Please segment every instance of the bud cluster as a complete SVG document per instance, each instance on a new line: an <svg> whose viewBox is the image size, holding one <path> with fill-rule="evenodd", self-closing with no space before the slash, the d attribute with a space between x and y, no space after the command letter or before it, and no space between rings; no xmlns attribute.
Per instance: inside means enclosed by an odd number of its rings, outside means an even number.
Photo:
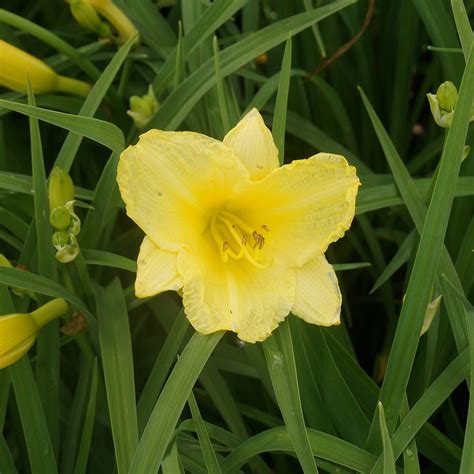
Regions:
<svg viewBox="0 0 474 474"><path fill-rule="evenodd" d="M72 261L76 258L80 251L79 245L77 241L77 237L81 228L81 221L74 211L74 185L69 175L62 168L56 167L51 172L48 189L49 194L50 214L50 223L56 231L52 234L52 243L56 251L56 259L62 263L67 263Z"/></svg>

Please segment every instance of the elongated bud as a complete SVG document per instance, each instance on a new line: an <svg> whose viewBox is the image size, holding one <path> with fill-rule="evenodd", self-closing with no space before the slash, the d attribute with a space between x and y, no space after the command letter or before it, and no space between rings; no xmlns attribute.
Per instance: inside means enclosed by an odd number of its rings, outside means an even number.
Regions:
<svg viewBox="0 0 474 474"><path fill-rule="evenodd" d="M133 120L137 129L143 129L158 110L159 104L154 93L153 88L149 86L147 94L141 97L139 96L130 96L130 109L126 112Z"/></svg>
<svg viewBox="0 0 474 474"><path fill-rule="evenodd" d="M87 96L91 89L90 85L82 81L59 75L43 61L0 39L0 56L1 60L0 75L0 85L19 92L26 93L29 78L34 93L39 94L53 92L66 92L82 96Z"/></svg>
<svg viewBox="0 0 474 474"><path fill-rule="evenodd" d="M50 175L48 185L49 204L51 210L56 208L65 206L70 201L74 200L74 187L73 182L68 173L61 168L56 166L51 172Z"/></svg>
<svg viewBox="0 0 474 474"><path fill-rule="evenodd" d="M67 313L68 309L68 304L61 298L57 298L47 303L31 313L17 313L0 316L0 369L8 366L19 360L31 347L34 343L40 329L49 322Z"/></svg>
<svg viewBox="0 0 474 474"><path fill-rule="evenodd" d="M71 12L76 20L83 28L96 33L101 37L107 37L112 35L109 25L101 20L97 12L87 1L81 0L67 0L70 5Z"/></svg>
<svg viewBox="0 0 474 474"><path fill-rule="evenodd" d="M441 109L447 112L453 111L456 105L458 96L457 89L455 85L450 81L444 81L438 88L436 95L439 105Z"/></svg>

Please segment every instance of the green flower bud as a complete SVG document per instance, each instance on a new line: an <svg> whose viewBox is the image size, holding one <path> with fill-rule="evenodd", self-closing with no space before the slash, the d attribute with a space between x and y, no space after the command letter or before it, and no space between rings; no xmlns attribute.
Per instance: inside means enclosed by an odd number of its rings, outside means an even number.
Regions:
<svg viewBox="0 0 474 474"><path fill-rule="evenodd" d="M453 111L456 104L458 95L456 86L450 81L444 81L439 87L436 94L440 108L448 113Z"/></svg>
<svg viewBox="0 0 474 474"><path fill-rule="evenodd" d="M61 263L69 263L73 261L79 254L80 250L78 246L74 246L68 245L62 249L57 251L55 255L55 258Z"/></svg>
<svg viewBox="0 0 474 474"><path fill-rule="evenodd" d="M149 86L148 93L142 97L138 96L134 96L130 97L130 110L127 111L127 114L133 119L135 124L137 128L141 129L145 128L145 127L153 115L157 112L159 105L151 86Z"/></svg>
<svg viewBox="0 0 474 474"><path fill-rule="evenodd" d="M113 36L109 25L101 20L97 12L88 2L81 0L68 0L72 14L78 23L84 28L96 33L101 37L106 37Z"/></svg>
<svg viewBox="0 0 474 474"><path fill-rule="evenodd" d="M59 231L52 234L52 243L56 250L59 250L67 245L68 245L69 239L69 233L64 231Z"/></svg>
<svg viewBox="0 0 474 474"><path fill-rule="evenodd" d="M74 186L72 180L66 171L59 167L55 167L51 172L49 179L48 189L50 210L52 210L56 208L65 206L70 201L74 200Z"/></svg>
<svg viewBox="0 0 474 474"><path fill-rule="evenodd" d="M53 227L59 230L66 230L70 226L71 222L71 218L70 211L64 206L62 207L58 207L53 209L50 214L50 222Z"/></svg>
<svg viewBox="0 0 474 474"><path fill-rule="evenodd" d="M58 231L54 233L52 239L53 245L57 251L55 256L57 260L61 263L68 263L74 260L80 252L80 249L75 235L71 232Z"/></svg>

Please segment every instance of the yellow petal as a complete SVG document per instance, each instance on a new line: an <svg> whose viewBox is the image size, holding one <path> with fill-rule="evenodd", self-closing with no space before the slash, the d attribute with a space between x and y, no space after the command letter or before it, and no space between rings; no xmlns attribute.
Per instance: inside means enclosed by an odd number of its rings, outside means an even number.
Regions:
<svg viewBox="0 0 474 474"><path fill-rule="evenodd" d="M5 353L0 353L0 370L11 365L16 362L27 353L34 343L36 339L36 334L24 340L20 343Z"/></svg>
<svg viewBox="0 0 474 474"><path fill-rule="evenodd" d="M309 323L325 326L340 324L341 296L336 275L334 269L327 261L323 255L312 259L300 268L296 269L296 283L295 302L292 312L297 316Z"/></svg>
<svg viewBox="0 0 474 474"><path fill-rule="evenodd" d="M137 271L137 276L135 284L135 290L136 296L140 298L149 297L166 290L179 290L182 286L182 281L177 270L177 253L162 250L153 243L150 238L145 237L141 245L137 262L138 266Z"/></svg>
<svg viewBox="0 0 474 474"><path fill-rule="evenodd" d="M121 155L117 172L117 179L122 197L125 202L128 214L162 250L176 251L183 246L191 247L196 236L200 236L207 228L215 208L233 194L235 186L249 179L247 171L232 151L221 142L197 133L187 132L168 132L153 130L141 135L138 144L127 148Z"/></svg>
<svg viewBox="0 0 474 474"><path fill-rule="evenodd" d="M32 337L36 337L39 328L29 313L18 313L16 314L11 314L0 317L0 355L6 354L17 346L23 343L26 339L30 339Z"/></svg>
<svg viewBox="0 0 474 474"><path fill-rule="evenodd" d="M239 338L248 342L261 341L268 337L271 333L287 315L291 309L294 301L295 282L293 270L274 265L264 269L257 268L245 260L230 260L224 264L209 237L204 237L200 251L195 253L184 250L180 251L178 258L178 269L183 278L183 304L188 319L197 331L206 334L222 330L228 330L236 332Z"/></svg>
<svg viewBox="0 0 474 474"><path fill-rule="evenodd" d="M233 149L236 154L248 170L252 179L257 180L261 179L279 166L278 155L278 151L273 140L272 134L265 124L260 114L254 107L235 127L228 132L223 141L226 145Z"/></svg>
<svg viewBox="0 0 474 474"><path fill-rule="evenodd" d="M339 239L350 226L355 213L355 202L359 181L354 167L350 166L342 156L321 153L308 159L294 161L290 164L277 169L261 181L250 183L237 199L228 204L227 210L233 213L256 229L265 229L265 253L279 263L289 266L301 266L311 258L324 253L330 243Z"/></svg>

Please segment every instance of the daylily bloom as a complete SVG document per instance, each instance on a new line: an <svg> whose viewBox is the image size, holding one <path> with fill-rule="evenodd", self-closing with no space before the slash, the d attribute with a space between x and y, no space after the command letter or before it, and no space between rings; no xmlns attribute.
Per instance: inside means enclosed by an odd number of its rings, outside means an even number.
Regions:
<svg viewBox="0 0 474 474"><path fill-rule="evenodd" d="M221 330L233 330L245 342L263 341L290 312L310 323L327 326L340 323L341 296L335 272L323 255L329 244L339 239L350 226L355 212L355 200L359 183L355 169L341 156L323 153L279 167L278 153L271 134L257 110L253 109L227 134L222 142L198 133L152 130L142 135L137 145L127 147L119 160L117 181L129 215L146 233L140 249L135 290L137 297L149 297L165 290L181 290L186 316L197 331L206 334Z"/></svg>
<svg viewBox="0 0 474 474"><path fill-rule="evenodd" d="M1 59L0 76L0 85L16 91L26 93L29 78L34 93L39 94L53 92L65 92L82 96L87 96L91 90L91 86L85 82L57 74L53 69L44 62L36 57L0 39L0 55Z"/></svg>
<svg viewBox="0 0 474 474"><path fill-rule="evenodd" d="M0 316L0 369L4 368L14 363L22 357L33 345L40 329L49 322L65 314L68 310L68 304L61 298L57 298L47 303L34 311L30 313L17 313Z"/></svg>

